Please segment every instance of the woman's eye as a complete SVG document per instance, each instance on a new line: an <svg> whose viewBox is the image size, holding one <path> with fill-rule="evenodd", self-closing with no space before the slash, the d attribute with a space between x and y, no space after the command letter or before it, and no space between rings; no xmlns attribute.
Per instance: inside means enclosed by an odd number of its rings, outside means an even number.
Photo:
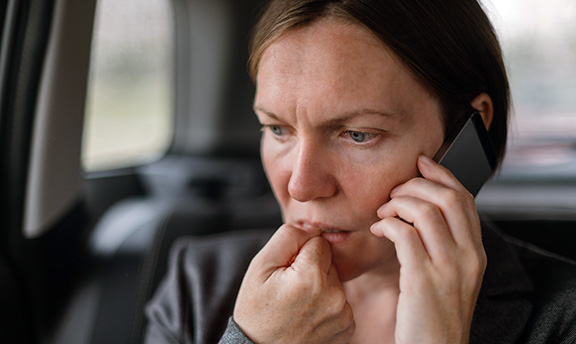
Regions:
<svg viewBox="0 0 576 344"><path fill-rule="evenodd" d="M285 135L286 131L287 130L283 127L279 125L263 125L262 130L268 130L275 136L281 136Z"/></svg>
<svg viewBox="0 0 576 344"><path fill-rule="evenodd" d="M363 132L351 130L349 130L344 133L348 136L355 142L358 143L364 143L369 140L376 136L378 134L375 134Z"/></svg>
<svg viewBox="0 0 576 344"><path fill-rule="evenodd" d="M348 131L348 134L350 138L356 142L360 143L365 141L366 137L366 134L361 132L355 131Z"/></svg>
<svg viewBox="0 0 576 344"><path fill-rule="evenodd" d="M275 135L280 136L284 133L283 132L282 127L276 125L273 125L269 126L270 131Z"/></svg>

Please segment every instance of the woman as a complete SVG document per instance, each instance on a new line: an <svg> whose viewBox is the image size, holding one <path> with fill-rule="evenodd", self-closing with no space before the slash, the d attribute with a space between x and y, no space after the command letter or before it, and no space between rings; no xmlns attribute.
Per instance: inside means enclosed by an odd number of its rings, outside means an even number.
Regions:
<svg viewBox="0 0 576 344"><path fill-rule="evenodd" d="M263 127L261 155L270 184L281 207L285 223L264 246L269 234L255 233L181 244L176 250L170 277L149 308L149 341L216 342L243 343L412 343L571 342L576 339L574 305L559 307L575 290L574 278L556 283L555 291L533 285L545 270L574 275L574 266L507 243L488 228L482 230L473 198L451 173L431 160L454 123L476 111L480 113L501 160L505 145L508 108L508 86L499 45L489 22L476 0L431 2L392 0L289 1L272 1L256 28L252 46L251 71L257 87L254 110ZM538 269L522 267L526 261L537 262ZM242 259L255 255L246 271ZM213 273L207 262L218 267Z"/></svg>

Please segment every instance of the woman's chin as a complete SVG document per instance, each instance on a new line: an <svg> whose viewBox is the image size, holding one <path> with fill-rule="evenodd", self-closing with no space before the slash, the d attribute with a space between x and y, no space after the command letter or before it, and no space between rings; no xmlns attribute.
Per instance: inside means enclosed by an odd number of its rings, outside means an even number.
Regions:
<svg viewBox="0 0 576 344"><path fill-rule="evenodd" d="M380 251L379 254L370 255L370 250L365 250L364 253L357 251L352 255L348 255L333 249L333 263L338 273L339 280L343 283L354 279L368 272L385 275L394 275L398 272L399 264L394 250L392 245L391 249L386 249L389 247L379 247Z"/></svg>
<svg viewBox="0 0 576 344"><path fill-rule="evenodd" d="M358 277L364 273L364 269L360 269L357 265L350 264L349 262L343 262L333 261L336 268L340 282L343 283L354 279Z"/></svg>

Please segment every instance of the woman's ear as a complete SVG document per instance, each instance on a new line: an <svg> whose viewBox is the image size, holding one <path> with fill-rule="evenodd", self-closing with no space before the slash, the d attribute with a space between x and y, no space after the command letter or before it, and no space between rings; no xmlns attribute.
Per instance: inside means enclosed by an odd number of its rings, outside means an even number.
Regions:
<svg viewBox="0 0 576 344"><path fill-rule="evenodd" d="M487 129L489 129L491 123L493 118L493 105L492 101L490 97L487 93L482 93L472 100L471 105L474 109L478 110L480 114Z"/></svg>

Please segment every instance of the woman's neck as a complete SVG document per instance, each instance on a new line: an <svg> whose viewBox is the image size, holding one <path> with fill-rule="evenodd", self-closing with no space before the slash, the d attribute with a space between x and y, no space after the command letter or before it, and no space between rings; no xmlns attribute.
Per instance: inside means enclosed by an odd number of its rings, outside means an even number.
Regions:
<svg viewBox="0 0 576 344"><path fill-rule="evenodd" d="M396 273L390 272L384 274L373 272L364 274L350 281L344 283L344 286L348 301L353 310L356 324L356 331L351 343L365 343L369 342L394 343L394 331L396 323L396 314L399 292L399 270L396 268Z"/></svg>
<svg viewBox="0 0 576 344"><path fill-rule="evenodd" d="M353 279L343 283L348 298L359 296L363 298L373 296L381 295L384 290L392 290L397 293L399 289L400 266L398 261L395 261L372 269Z"/></svg>

